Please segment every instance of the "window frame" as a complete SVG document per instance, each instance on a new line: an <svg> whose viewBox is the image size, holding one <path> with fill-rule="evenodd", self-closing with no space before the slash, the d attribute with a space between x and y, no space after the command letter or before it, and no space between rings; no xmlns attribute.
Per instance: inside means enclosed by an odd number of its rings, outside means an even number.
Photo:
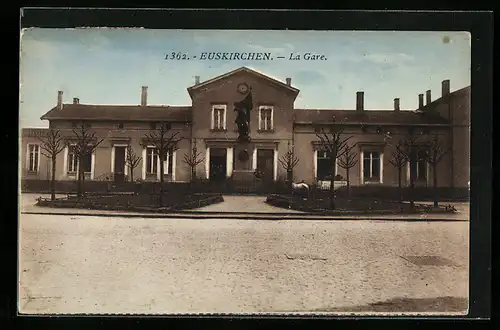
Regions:
<svg viewBox="0 0 500 330"><path fill-rule="evenodd" d="M361 168L360 170L362 179L361 184L383 184L383 151L379 150L369 149L364 149L360 154L360 158ZM369 163L370 167L369 172L370 174L368 178L365 174L365 160L368 153L370 155L369 159ZM378 160L378 177L373 176L373 166L374 160ZM373 157L374 153L378 154L378 157Z"/></svg>
<svg viewBox="0 0 500 330"><path fill-rule="evenodd" d="M318 181L325 181L330 183L331 179L324 178L320 178L319 171L320 173L320 168L319 164L320 160L327 160L331 159L331 152L321 149L316 149L315 152L315 162L314 166L315 170L315 180ZM335 163L335 173L336 177L339 173L338 168L338 160L336 157L334 161ZM323 177L331 176L331 168L329 168L328 172L324 175L321 176ZM321 157L320 155L321 153L326 154L330 154L330 157Z"/></svg>
<svg viewBox="0 0 500 330"><path fill-rule="evenodd" d="M80 163L79 165L79 160L74 151L72 152L72 148L74 150L74 147L76 147L75 143L67 145L66 166L66 174L69 175L76 175L78 174ZM90 171L84 171L84 174L90 174L92 178L94 160L93 159L95 151L87 155L90 159ZM74 171L69 171L70 167L71 163L72 163ZM70 162L71 155L73 155L73 162Z"/></svg>
<svg viewBox="0 0 500 330"><path fill-rule="evenodd" d="M270 105L261 105L259 106L258 117L258 130L261 132L269 132L274 130L274 106ZM270 111L269 122L270 127L265 127L263 126L267 126L267 115L263 120L263 112L268 110Z"/></svg>
<svg viewBox="0 0 500 330"><path fill-rule="evenodd" d="M225 104L212 104L211 113L211 130L214 131L222 131L226 130L227 114L227 105ZM216 126L215 114L220 111L222 112L222 116L218 118L218 122L222 125L218 125Z"/></svg>
<svg viewBox="0 0 500 330"><path fill-rule="evenodd" d="M147 176L157 175L159 170L158 168L159 156L157 152L156 147L152 146L148 146L144 149L146 149L146 162L145 166L146 170L145 172ZM153 167L156 171L151 171ZM147 151L152 150L151 154ZM149 163L150 166L148 166L148 161Z"/></svg>
<svg viewBox="0 0 500 330"><path fill-rule="evenodd" d="M40 159L41 149L39 144L37 143L28 143L27 146L27 157L26 161L27 167L27 171L30 173L39 173L40 165ZM36 169L32 169L31 165L35 165L31 163L31 155L32 153L30 149L31 146L36 147L37 152L35 153L34 151L33 163L35 163L35 154L36 156Z"/></svg>

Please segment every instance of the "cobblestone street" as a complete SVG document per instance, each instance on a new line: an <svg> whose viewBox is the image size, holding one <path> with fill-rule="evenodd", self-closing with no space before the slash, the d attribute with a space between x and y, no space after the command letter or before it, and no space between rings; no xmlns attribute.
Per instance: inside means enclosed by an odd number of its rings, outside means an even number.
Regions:
<svg viewBox="0 0 500 330"><path fill-rule="evenodd" d="M25 313L254 313L327 311L335 308L354 309L363 305L399 298L468 298L468 222L340 221L276 221L254 220L153 219L110 217L22 214L20 218L20 312Z"/></svg>

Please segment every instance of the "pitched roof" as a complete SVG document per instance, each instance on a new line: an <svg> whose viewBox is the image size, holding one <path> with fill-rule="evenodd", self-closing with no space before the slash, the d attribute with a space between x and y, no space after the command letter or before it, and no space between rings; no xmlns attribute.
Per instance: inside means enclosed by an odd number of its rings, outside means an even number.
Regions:
<svg viewBox="0 0 500 330"><path fill-rule="evenodd" d="M277 79L271 77L267 75L247 67L242 67L226 73L192 86L188 87L188 93L192 96L192 92L202 87L213 83L226 78L230 76L238 73L243 72L249 73L266 80L272 83L279 85L279 86L289 90L297 95L299 93L299 89L293 87Z"/></svg>
<svg viewBox="0 0 500 330"><path fill-rule="evenodd" d="M191 106L147 106L125 105L101 105L79 104L64 104L62 109L53 108L41 117L42 120L56 120L60 119L71 120L112 120L135 121L168 121L187 122L191 121Z"/></svg>
<svg viewBox="0 0 500 330"><path fill-rule="evenodd" d="M330 123L335 122L339 123L358 124L393 124L397 125L404 124L449 124L446 119L434 114L411 111L403 110L399 111L389 110L365 110L361 111L351 110L319 109L294 109L294 122L298 124L311 124Z"/></svg>

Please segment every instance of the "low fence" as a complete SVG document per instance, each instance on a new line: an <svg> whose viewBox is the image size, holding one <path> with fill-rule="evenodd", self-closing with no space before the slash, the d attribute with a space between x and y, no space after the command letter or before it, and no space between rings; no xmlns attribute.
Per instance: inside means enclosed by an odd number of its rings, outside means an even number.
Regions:
<svg viewBox="0 0 500 330"><path fill-rule="evenodd" d="M336 191L336 196L340 197L365 198L375 198L389 200L410 200L412 196L414 200L423 201L432 201L435 195L442 201L467 201L469 197L469 188L437 188L417 187L413 188L405 187L401 188L389 186L375 185L366 186L351 186L349 191L346 186L340 186ZM212 182L205 179L190 183L165 182L163 186L165 191L209 193L240 194L251 194L266 195L271 193L276 194L286 194L290 192L286 183L282 181L266 183L257 180L245 183L236 183L229 180L218 182ZM106 181L86 181L83 186L86 193L121 193L128 192L148 194L154 194L160 191L160 182L149 182L135 183L129 182L117 183ZM21 180L21 193L50 193L50 180ZM56 193L77 193L77 181L71 181L56 181L55 186ZM310 191L313 196L328 194L330 192L312 184Z"/></svg>

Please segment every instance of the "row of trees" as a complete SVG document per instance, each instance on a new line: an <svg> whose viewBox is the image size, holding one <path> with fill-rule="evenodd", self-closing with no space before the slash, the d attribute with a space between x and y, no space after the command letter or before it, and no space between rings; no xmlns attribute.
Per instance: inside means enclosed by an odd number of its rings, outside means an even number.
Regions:
<svg viewBox="0 0 500 330"><path fill-rule="evenodd" d="M406 164L416 164L419 160L424 160L432 167L433 173L433 187L437 191L437 166L446 155L450 152L450 148L446 147L441 140L438 135L434 135L429 139L422 140L422 138L410 130L406 137L397 142L389 160L390 164L396 168L398 172L398 187L402 188L402 173ZM336 170L336 164L346 171L347 190L350 191L350 169L357 165L358 161L358 155L354 150L356 144L348 144L353 136L345 136L343 129L333 126L327 132L323 127L316 135L319 141L319 148L323 151L330 153L330 162L329 166L331 169L329 193L330 201L330 208L335 210L335 201L334 186L337 175ZM278 160L287 172L287 181L291 182L293 179L293 171L299 161L292 148ZM416 179L416 166L410 165L410 188L414 188ZM434 206L438 207L438 201L437 194L435 194L434 201ZM412 208L414 205L413 194L410 194L410 201Z"/></svg>
<svg viewBox="0 0 500 330"><path fill-rule="evenodd" d="M103 140L96 138L95 133L91 133L86 125L81 125L79 130L73 130L73 138L62 137L59 131L50 128L46 135L40 137L42 154L52 161L51 198L55 200L55 176L57 155L70 145L79 164L82 164L84 159L93 153ZM334 188L337 174L335 164L346 170L347 189L350 190L350 169L358 164L358 155L354 150L356 144L349 143L353 136L345 136L344 130L336 126L331 126L327 132L323 127L316 135L319 141L320 149L329 153L331 173L330 178L330 207L335 210L335 199ZM398 141L395 145L389 161L398 171L398 183L400 188L401 186L403 168L407 163L414 164L422 158L431 165L435 174L438 165L445 155L449 152L449 148L445 148L438 136L434 135L430 140L420 141L420 137L410 131L406 138ZM146 134L142 142L143 146L152 147L158 158L164 160L169 152L175 151L180 140L177 132L172 132L170 124L163 124L157 129ZM189 152L184 155L183 161L191 168L191 181L196 180L196 167L205 160L194 141ZM289 184L293 182L293 171L299 161L292 146L279 160L280 164L286 171ZM133 148L129 145L126 150L126 164L130 169L130 178L133 182L133 171L140 163L142 158L134 152ZM85 175L83 166L78 166L77 181L77 197L83 197ZM410 166L410 187L414 188L415 184L416 171L415 166ZM163 196L164 176L160 174L160 196ZM164 162L160 161L159 173L164 173ZM434 187L437 188L437 176L433 175ZM435 197L434 205L438 206L438 201ZM160 197L160 206L163 204ZM412 206L414 201L410 200Z"/></svg>

